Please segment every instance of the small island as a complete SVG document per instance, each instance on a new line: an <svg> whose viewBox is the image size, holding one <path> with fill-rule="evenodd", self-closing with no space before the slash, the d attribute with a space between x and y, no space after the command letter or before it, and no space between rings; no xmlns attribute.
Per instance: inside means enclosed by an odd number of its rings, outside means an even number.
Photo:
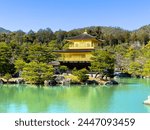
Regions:
<svg viewBox="0 0 150 130"><path fill-rule="evenodd" d="M150 78L150 52L149 54L150 44L148 35L145 31L142 37L140 31L149 26L145 26L134 32L112 27L99 27L90 27L68 31L63 31L61 30L54 32L49 28L45 29L40 29L37 33L31 30L27 33L20 30L15 32L0 33L0 83L16 83L39 84L45 84L45 86L52 86L60 84L62 85L69 84L78 84L111 85L118 84L118 82L114 80L114 77L127 77L146 78Z"/></svg>

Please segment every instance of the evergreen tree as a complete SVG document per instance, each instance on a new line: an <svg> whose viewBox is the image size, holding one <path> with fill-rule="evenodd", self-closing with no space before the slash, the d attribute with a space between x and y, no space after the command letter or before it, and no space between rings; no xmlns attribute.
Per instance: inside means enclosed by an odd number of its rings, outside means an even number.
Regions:
<svg viewBox="0 0 150 130"><path fill-rule="evenodd" d="M26 81L30 83L39 84L44 83L45 80L50 80L53 75L54 70L52 66L45 63L40 62L40 63L33 61L29 63L26 63L25 67L23 69L22 76Z"/></svg>
<svg viewBox="0 0 150 130"><path fill-rule="evenodd" d="M93 55L92 59L93 61L91 63L91 70L97 72L101 73L103 78L104 75L108 76L111 76L113 74L114 70L114 66L115 62L114 55L109 52L105 50L98 50L94 52Z"/></svg>

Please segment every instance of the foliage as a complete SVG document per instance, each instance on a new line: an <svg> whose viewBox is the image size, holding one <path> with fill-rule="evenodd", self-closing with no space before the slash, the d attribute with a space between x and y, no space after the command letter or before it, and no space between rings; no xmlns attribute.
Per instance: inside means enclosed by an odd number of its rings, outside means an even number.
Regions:
<svg viewBox="0 0 150 130"><path fill-rule="evenodd" d="M58 45L56 40L51 40L48 44L48 46L46 47L48 47L52 50L58 50L60 48L58 46L60 45Z"/></svg>
<svg viewBox="0 0 150 130"><path fill-rule="evenodd" d="M129 66L128 73L134 75L132 76L137 76L141 75L142 71L142 65L140 63L136 62L131 62Z"/></svg>
<svg viewBox="0 0 150 130"><path fill-rule="evenodd" d="M109 52L106 50L98 50L94 52L93 53L92 61L93 60L91 63L91 70L97 72L101 73L104 77L105 74L106 76L111 75L114 71L114 66L115 62L114 55L110 52Z"/></svg>
<svg viewBox="0 0 150 130"><path fill-rule="evenodd" d="M73 73L74 75L78 77L78 79L82 82L84 82L88 80L89 76L87 75L88 71L84 68L80 70L76 70L76 68L74 68Z"/></svg>
<svg viewBox="0 0 150 130"><path fill-rule="evenodd" d="M142 53L143 53L145 58L149 59L150 57L150 50L149 52L150 48L150 40L147 45L145 45L142 49Z"/></svg>
<svg viewBox="0 0 150 130"><path fill-rule="evenodd" d="M70 79L71 80L71 84L79 84L80 82L80 81L77 76L73 75L69 75L65 76L66 79Z"/></svg>
<svg viewBox="0 0 150 130"><path fill-rule="evenodd" d="M129 45L127 44L120 44L122 45L118 45L114 47L115 55L115 68L119 69L119 71L123 71L123 73L126 69L127 71L128 66L129 60L130 59L126 58L126 54L128 53L128 49Z"/></svg>
<svg viewBox="0 0 150 130"><path fill-rule="evenodd" d="M126 57L130 59L131 61L135 61L137 57L139 57L141 55L139 50L138 50L134 48L131 48L131 46L128 50L128 51L125 56Z"/></svg>
<svg viewBox="0 0 150 130"><path fill-rule="evenodd" d="M47 29L40 29L36 34L36 41L40 43L41 44L45 43L48 44L52 39L53 41L54 35L51 29L49 28L45 28Z"/></svg>
<svg viewBox="0 0 150 130"><path fill-rule="evenodd" d="M29 63L26 63L25 67L23 69L22 76L26 81L30 83L34 83L38 84L42 83L46 80L48 80L52 77L54 70L52 66L45 63L39 62L41 63L38 63L34 61L33 61Z"/></svg>
<svg viewBox="0 0 150 130"><path fill-rule="evenodd" d="M11 60L12 57L11 50L9 46L4 42L1 42L0 45L0 73L3 74L8 73L6 72L11 73L14 71L11 69L14 69L12 62L12 58Z"/></svg>
<svg viewBox="0 0 150 130"><path fill-rule="evenodd" d="M59 67L60 72L62 73L66 73L68 69L68 67L63 65Z"/></svg>
<svg viewBox="0 0 150 130"><path fill-rule="evenodd" d="M65 44L62 49L67 50L69 47L70 42L69 44L69 42Z"/></svg>
<svg viewBox="0 0 150 130"><path fill-rule="evenodd" d="M15 60L15 64L14 62L16 70L17 72L22 71L23 71L23 69L26 64L22 59L17 59L19 60Z"/></svg>
<svg viewBox="0 0 150 130"><path fill-rule="evenodd" d="M8 83L8 80L12 78L11 74L7 73L6 73L3 78L7 80Z"/></svg>
<svg viewBox="0 0 150 130"><path fill-rule="evenodd" d="M29 47L28 56L28 61L31 61L29 62L33 61L40 62L44 62L48 63L54 59L54 53L53 55L52 50L45 45L34 44L36 45L32 45Z"/></svg>
<svg viewBox="0 0 150 130"><path fill-rule="evenodd" d="M77 76L77 71L78 71L76 67L74 67L72 71L72 74Z"/></svg>
<svg viewBox="0 0 150 130"><path fill-rule="evenodd" d="M143 71L143 75L145 76L149 76L150 78L150 60L149 60L144 64Z"/></svg>

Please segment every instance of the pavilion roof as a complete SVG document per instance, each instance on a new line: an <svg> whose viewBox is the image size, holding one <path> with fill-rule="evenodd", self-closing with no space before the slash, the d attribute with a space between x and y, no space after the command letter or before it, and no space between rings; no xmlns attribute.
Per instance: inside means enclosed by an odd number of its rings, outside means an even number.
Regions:
<svg viewBox="0 0 150 130"><path fill-rule="evenodd" d="M66 39L67 41L80 40L94 40L98 41L95 37L91 35L86 32L85 32L81 34L76 36L70 37Z"/></svg>

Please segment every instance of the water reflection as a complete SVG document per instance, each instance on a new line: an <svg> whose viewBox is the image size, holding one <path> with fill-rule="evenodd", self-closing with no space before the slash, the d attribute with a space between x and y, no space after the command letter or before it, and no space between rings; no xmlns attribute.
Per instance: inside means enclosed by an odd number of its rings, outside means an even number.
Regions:
<svg viewBox="0 0 150 130"><path fill-rule="evenodd" d="M84 86L62 87L55 87L51 88L39 87L28 85L1 85L0 88L0 112L58 112L113 112L149 112L149 110L145 108L143 104L142 103L149 93L150 96L150 89L149 84L150 82L144 80L138 81L134 79L125 79L120 81L121 84L119 86L109 87L92 87Z"/></svg>
<svg viewBox="0 0 150 130"><path fill-rule="evenodd" d="M0 111L3 112L58 112L97 112L101 111L102 112L107 111L108 108L109 110L109 104L113 91L107 91L107 88L91 87L76 87L62 88L60 87L50 88L24 87L26 86L12 87L13 86L6 87L6 86L1 88L0 95Z"/></svg>

